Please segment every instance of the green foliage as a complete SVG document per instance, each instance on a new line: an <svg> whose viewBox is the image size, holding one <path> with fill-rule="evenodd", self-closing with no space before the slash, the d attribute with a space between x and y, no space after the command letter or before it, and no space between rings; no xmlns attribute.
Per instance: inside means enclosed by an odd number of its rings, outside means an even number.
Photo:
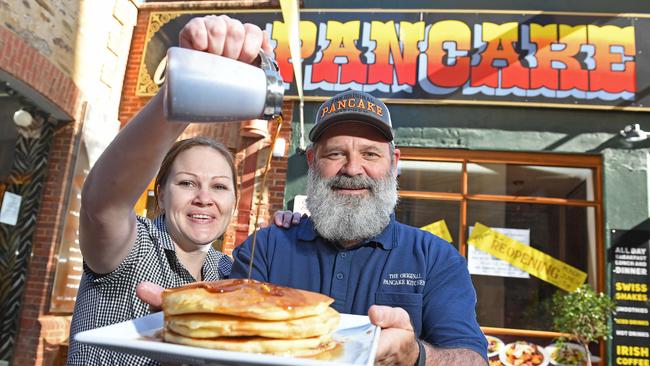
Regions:
<svg viewBox="0 0 650 366"><path fill-rule="evenodd" d="M610 297L603 293L597 293L587 284L585 284L572 293L556 292L553 297L553 308L552 312L554 317L553 321L555 329L560 332L571 334L573 339L586 346L591 342L595 341L601 338L607 339L610 332L609 318L615 310L615 303Z"/></svg>

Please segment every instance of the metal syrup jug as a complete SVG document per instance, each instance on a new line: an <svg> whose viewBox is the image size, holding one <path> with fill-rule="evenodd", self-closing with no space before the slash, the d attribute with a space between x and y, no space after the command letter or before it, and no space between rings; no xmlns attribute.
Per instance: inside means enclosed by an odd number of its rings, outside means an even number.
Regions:
<svg viewBox="0 0 650 366"><path fill-rule="evenodd" d="M167 53L167 66L164 89L164 113L169 121L186 122L224 122L257 119L271 119L281 114L284 89L278 66L273 59L261 52L259 56L260 63L258 67L228 58L205 52L176 47L170 47Z"/></svg>

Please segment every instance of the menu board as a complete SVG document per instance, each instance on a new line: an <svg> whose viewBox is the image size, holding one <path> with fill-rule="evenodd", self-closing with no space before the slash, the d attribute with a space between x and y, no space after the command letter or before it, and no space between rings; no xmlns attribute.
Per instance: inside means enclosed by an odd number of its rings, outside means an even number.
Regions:
<svg viewBox="0 0 650 366"><path fill-rule="evenodd" d="M650 280L648 269L650 262L650 231L632 230L611 230L611 246L608 253L608 259L611 271L611 286L612 296L616 303L616 312L613 323L612 358L612 365L650 365L650 303L648 299Z"/></svg>

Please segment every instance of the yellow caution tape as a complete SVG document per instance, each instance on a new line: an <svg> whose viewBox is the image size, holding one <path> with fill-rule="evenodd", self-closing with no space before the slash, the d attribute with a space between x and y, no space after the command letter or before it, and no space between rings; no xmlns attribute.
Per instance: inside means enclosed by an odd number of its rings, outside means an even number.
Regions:
<svg viewBox="0 0 650 366"><path fill-rule="evenodd" d="M505 261L518 268L529 273L534 276L569 292L573 292L585 282L587 275L586 273L551 256L529 246L523 244L505 235L499 233L477 222L468 240L469 244L500 259Z"/></svg>

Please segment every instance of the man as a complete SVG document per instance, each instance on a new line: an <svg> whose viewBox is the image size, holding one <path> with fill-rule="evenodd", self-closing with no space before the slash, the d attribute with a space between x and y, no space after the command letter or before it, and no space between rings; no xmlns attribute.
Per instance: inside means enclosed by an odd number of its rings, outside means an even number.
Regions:
<svg viewBox="0 0 650 366"><path fill-rule="evenodd" d="M366 93L350 91L335 95L321 106L309 136L313 144L307 152L308 166L307 206L312 215L289 229L269 227L258 232L251 275L253 279L322 293L336 299L332 306L341 313L368 314L372 322L382 327L377 363L389 365L464 365L485 365L487 343L476 321L475 309L476 297L464 258L447 242L429 233L397 222L393 213L397 200L397 167L400 151L394 147L389 111L383 102ZM231 278L247 277L252 243L250 238L233 252L234 262Z"/></svg>

